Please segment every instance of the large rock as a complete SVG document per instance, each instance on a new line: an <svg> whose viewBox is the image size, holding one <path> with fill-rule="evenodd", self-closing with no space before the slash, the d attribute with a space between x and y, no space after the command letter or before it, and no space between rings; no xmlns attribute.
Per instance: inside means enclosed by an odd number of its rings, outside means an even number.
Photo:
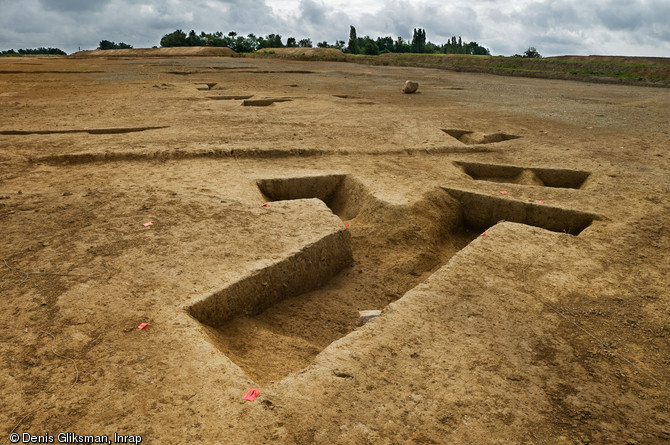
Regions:
<svg viewBox="0 0 670 445"><path fill-rule="evenodd" d="M402 89L402 93L408 94L415 93L417 90L419 86L418 82L414 82L409 80L407 80L404 85Z"/></svg>

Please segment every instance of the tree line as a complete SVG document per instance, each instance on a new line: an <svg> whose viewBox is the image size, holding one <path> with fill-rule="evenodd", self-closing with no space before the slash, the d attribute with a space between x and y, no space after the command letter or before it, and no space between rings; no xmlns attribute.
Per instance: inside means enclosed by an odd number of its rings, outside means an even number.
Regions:
<svg viewBox="0 0 670 445"><path fill-rule="evenodd" d="M444 44L436 44L427 40L425 29L419 28L414 29L412 40L407 41L400 37L394 39L390 36L373 39L369 36L357 37L355 26L350 26L349 42L339 40L330 45L327 41L318 42L316 46L320 48L333 48L341 50L346 53L376 55L386 53L429 53L491 55L489 50L475 42L464 42L461 37L454 36ZM294 37L288 37L284 43L280 34L269 34L264 37L258 37L252 33L242 37L232 30L226 36L223 32L208 33L202 32L198 35L193 29L187 34L182 29L178 29L173 32L163 36L160 41L161 47L198 46L211 46L228 47L237 52L251 52L266 48L302 47L309 48L313 47L312 39L306 38L298 40Z"/></svg>
<svg viewBox="0 0 670 445"><path fill-rule="evenodd" d="M101 40L97 49L99 50L122 49L131 49L134 47L133 46L122 42L116 43L112 41L104 40Z"/></svg>
<svg viewBox="0 0 670 445"><path fill-rule="evenodd" d="M349 40L346 48L346 52L354 54L363 54L374 55L386 53L413 53L436 54L459 54L482 55L490 55L489 49L482 46L475 42L464 42L461 37L453 36L443 44L436 44L427 40L425 29L419 28L414 28L412 38L409 42L399 36L394 40L391 36L381 37L374 39L368 36L358 37L354 26L350 26Z"/></svg>
<svg viewBox="0 0 670 445"><path fill-rule="evenodd" d="M16 51L12 49L0 51L0 55L67 55L65 52L57 48L48 48L41 47L34 49L20 49Z"/></svg>
<svg viewBox="0 0 670 445"><path fill-rule="evenodd" d="M288 37L284 45L281 35L277 34L270 34L264 37L258 37L252 34L246 36L240 36L236 32L232 31L225 35L221 32L209 33L202 32L198 35L193 29L187 34L179 28L177 30L162 37L159 44L164 47L203 46L224 47L228 47L237 52L252 52L260 49L267 48L298 47L312 47L312 43L311 39L307 38L299 40L293 37Z"/></svg>

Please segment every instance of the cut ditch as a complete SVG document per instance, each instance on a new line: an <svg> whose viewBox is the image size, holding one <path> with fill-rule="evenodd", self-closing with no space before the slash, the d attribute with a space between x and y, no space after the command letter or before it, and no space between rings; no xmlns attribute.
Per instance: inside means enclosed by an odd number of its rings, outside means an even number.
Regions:
<svg viewBox="0 0 670 445"><path fill-rule="evenodd" d="M219 96L208 96L208 99L215 100L244 100L253 97L253 95L221 95Z"/></svg>
<svg viewBox="0 0 670 445"><path fill-rule="evenodd" d="M114 128L88 129L53 130L10 130L0 131L0 135L19 135L42 134L64 134L77 133L100 134L116 134L136 132L158 129L168 128L168 126L156 126L152 127L136 127Z"/></svg>
<svg viewBox="0 0 670 445"><path fill-rule="evenodd" d="M559 188L567 188L580 189L590 174L591 172L566 169L518 167L517 166L467 162L457 161L455 164L459 166L467 175L476 180L480 180L493 182L532 185L536 185Z"/></svg>
<svg viewBox="0 0 670 445"><path fill-rule="evenodd" d="M435 189L411 205L394 205L373 197L362 183L348 175L334 174L318 176L258 180L259 189L269 201L315 198L322 200L335 214L348 223L348 228L304 248L301 252L253 273L192 305L189 312L202 323L213 344L259 384L275 382L308 366L317 354L334 341L357 329L361 322L360 311L383 309L427 278L487 228L502 219L535 225L553 230L579 232L594 219L592 215L546 207L530 210L532 205L482 196L458 190ZM561 226L551 225L554 217L568 223ZM272 210L272 201L266 208Z"/></svg>
<svg viewBox="0 0 670 445"><path fill-rule="evenodd" d="M197 83L195 84L196 88L200 91L208 91L215 87L216 86L216 82L207 82L205 83Z"/></svg>
<svg viewBox="0 0 670 445"><path fill-rule="evenodd" d="M316 198L322 201L337 215L343 220L349 220L355 218L359 213L362 203L373 198L360 182L347 175L335 174L318 176L271 179L261 180L257 182L259 189L267 201L274 201Z"/></svg>
<svg viewBox="0 0 670 445"><path fill-rule="evenodd" d="M563 232L573 235L577 235L592 224L594 220L600 219L599 215L586 212L515 200L507 198L500 198L464 190L448 188L443 189L459 201L461 205L463 223L469 227L482 231L502 221L514 222L533 226L556 232Z"/></svg>
<svg viewBox="0 0 670 445"><path fill-rule="evenodd" d="M292 98L266 98L264 99L247 99L242 102L242 106L269 106L276 102L283 102L292 101Z"/></svg>
<svg viewBox="0 0 670 445"><path fill-rule="evenodd" d="M496 143L519 138L522 136L513 135L499 132L497 133L486 134L468 130L450 129L442 129L443 132L467 145L486 144Z"/></svg>

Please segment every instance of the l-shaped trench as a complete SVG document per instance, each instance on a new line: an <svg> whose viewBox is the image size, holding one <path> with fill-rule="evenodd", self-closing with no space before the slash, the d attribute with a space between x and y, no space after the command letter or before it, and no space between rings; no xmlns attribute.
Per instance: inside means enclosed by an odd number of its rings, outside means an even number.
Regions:
<svg viewBox="0 0 670 445"><path fill-rule="evenodd" d="M309 365L316 355L331 343L357 328L360 320L359 311L382 309L424 280L488 227L498 222L497 212L508 207L497 199L455 190L436 189L410 205L394 205L377 199L358 181L346 175L326 175L313 177L271 179L258 182L259 188L269 201L311 198L319 198L349 225L351 251L347 250L349 239L338 234L313 245L302 252L254 274L191 306L191 314L201 322L215 345L259 384L277 381ZM511 207L521 214L516 221L542 226L544 221L552 221L551 208L542 208L542 218L536 217L534 210L516 202ZM552 226L547 229L578 233L594 219L594 215L577 212L569 227ZM555 208L556 217L563 221L570 220L572 212ZM465 207L473 204L473 198L480 211L472 212Z"/></svg>

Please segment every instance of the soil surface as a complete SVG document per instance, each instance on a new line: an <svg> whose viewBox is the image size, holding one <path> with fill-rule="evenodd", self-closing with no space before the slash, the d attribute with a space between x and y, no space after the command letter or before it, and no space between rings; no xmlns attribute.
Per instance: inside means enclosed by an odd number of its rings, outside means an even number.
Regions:
<svg viewBox="0 0 670 445"><path fill-rule="evenodd" d="M670 216L669 193L670 92L664 89L462 73L434 69L259 58L115 58L0 58L0 389L0 443L9 443L10 433L100 435L140 435L145 443L375 443L653 444L670 442ZM417 94L400 93L407 78L420 83ZM253 387L261 392L254 401L241 399ZM359 311L382 310L366 323Z"/></svg>

